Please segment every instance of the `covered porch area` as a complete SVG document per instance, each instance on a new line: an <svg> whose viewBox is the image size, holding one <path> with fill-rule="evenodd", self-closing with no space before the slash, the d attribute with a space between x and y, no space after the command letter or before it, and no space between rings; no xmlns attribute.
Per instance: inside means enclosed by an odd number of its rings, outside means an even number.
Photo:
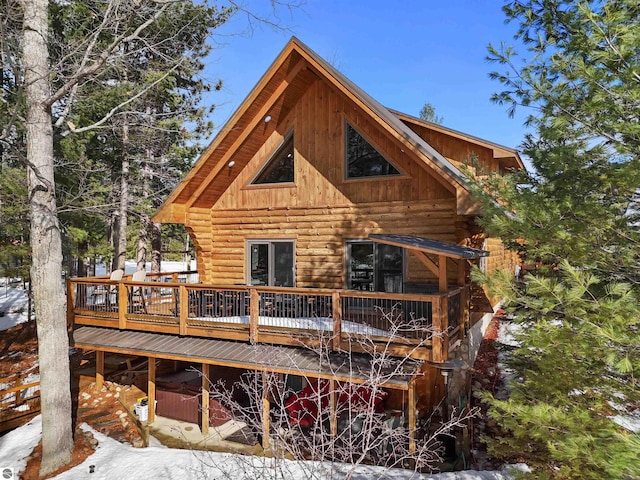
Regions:
<svg viewBox="0 0 640 480"><path fill-rule="evenodd" d="M260 385L252 392L260 397L256 399L261 432L259 439L264 454L270 454L275 447L272 438L275 430L281 430L284 425L295 426L291 416L283 418L285 400L272 383L285 375L307 378L307 385L322 385L322 392L315 392L317 403L321 411L317 411L318 429L326 428L327 439L341 436L341 420L351 413L351 407L343 405L345 386L351 391L361 388L381 392L395 392L406 400L406 410L403 414L403 426L407 430L408 451L415 451L417 423L416 398L416 383L419 379L422 362L408 358L383 358L378 354L328 352L322 349L256 344L214 339L181 337L161 333L122 331L106 328L82 326L73 331L73 345L78 348L96 351L96 388L101 388L104 377L105 352L148 358L148 377L146 393L150 405L154 405L158 395L156 368L159 360L173 360L197 364L201 375L198 395L201 400L195 404L199 411L199 425L203 435L207 435L214 424L211 420L211 412L220 398L212 398L212 381L219 369L234 368L249 371ZM156 422L154 409L149 408L148 424ZM371 398L371 403L360 404L358 408L373 406L375 399Z"/></svg>

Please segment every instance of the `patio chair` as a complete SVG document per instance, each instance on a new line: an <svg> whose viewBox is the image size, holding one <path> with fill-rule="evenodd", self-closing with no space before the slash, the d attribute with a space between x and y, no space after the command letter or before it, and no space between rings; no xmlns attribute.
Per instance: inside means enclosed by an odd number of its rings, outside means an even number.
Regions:
<svg viewBox="0 0 640 480"><path fill-rule="evenodd" d="M131 287L129 294L129 303L132 307L132 311L136 307L141 307L145 314L147 311L146 304L144 294L144 286L140 285L135 285ZM132 276L132 282L144 282L146 278L146 270L139 270L134 272Z"/></svg>
<svg viewBox="0 0 640 480"><path fill-rule="evenodd" d="M103 304L107 307L109 307L111 303L111 295L117 295L118 289L118 285L106 284L102 284L95 287L92 293L93 302L92 303L96 306L96 298L103 295ZM125 272L121 269L117 269L111 272L109 280L112 281L121 281Z"/></svg>

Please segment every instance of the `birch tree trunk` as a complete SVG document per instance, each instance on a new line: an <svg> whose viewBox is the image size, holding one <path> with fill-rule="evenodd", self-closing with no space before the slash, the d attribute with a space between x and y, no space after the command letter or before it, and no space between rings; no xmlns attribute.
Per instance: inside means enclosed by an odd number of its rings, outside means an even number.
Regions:
<svg viewBox="0 0 640 480"><path fill-rule="evenodd" d="M70 376L68 351L69 347L65 311L65 295L62 279L62 260L61 233L57 216L55 190L52 119L51 110L46 101L50 97L48 39L48 0L21 0L24 14L23 39L23 61L25 74L27 161L32 261L31 278L36 313L39 351L42 417L43 427L41 477L70 462L73 443L71 416Z"/></svg>

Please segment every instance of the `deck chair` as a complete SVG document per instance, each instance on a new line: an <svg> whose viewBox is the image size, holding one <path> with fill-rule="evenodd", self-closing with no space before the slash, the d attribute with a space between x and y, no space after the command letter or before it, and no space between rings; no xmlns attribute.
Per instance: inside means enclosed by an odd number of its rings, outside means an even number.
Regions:
<svg viewBox="0 0 640 480"><path fill-rule="evenodd" d="M96 298L99 296L103 296L104 299L103 304L108 307L110 306L111 302L111 295L117 295L118 289L118 285L107 284L103 284L96 287L92 292L93 302L94 306L96 303ZM109 280L112 281L121 281L125 272L121 269L117 269L111 272Z"/></svg>
<svg viewBox="0 0 640 480"><path fill-rule="evenodd" d="M140 306L145 313L147 313L146 303L144 296L144 286L132 286L130 291L129 298L129 303L132 307L136 306ZM132 282L144 282L146 278L146 270L139 270L134 272L132 276Z"/></svg>

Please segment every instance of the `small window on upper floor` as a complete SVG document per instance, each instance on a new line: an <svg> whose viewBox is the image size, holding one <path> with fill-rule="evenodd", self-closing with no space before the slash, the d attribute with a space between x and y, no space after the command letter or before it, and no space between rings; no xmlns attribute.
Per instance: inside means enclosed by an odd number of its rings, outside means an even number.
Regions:
<svg viewBox="0 0 640 480"><path fill-rule="evenodd" d="M369 177L392 176L399 176L402 174L393 165L352 126L347 122L345 122L345 174L347 179Z"/></svg>
<svg viewBox="0 0 640 480"><path fill-rule="evenodd" d="M294 183L294 145L293 130L285 136L285 137L251 183L253 185L275 184L284 183Z"/></svg>

